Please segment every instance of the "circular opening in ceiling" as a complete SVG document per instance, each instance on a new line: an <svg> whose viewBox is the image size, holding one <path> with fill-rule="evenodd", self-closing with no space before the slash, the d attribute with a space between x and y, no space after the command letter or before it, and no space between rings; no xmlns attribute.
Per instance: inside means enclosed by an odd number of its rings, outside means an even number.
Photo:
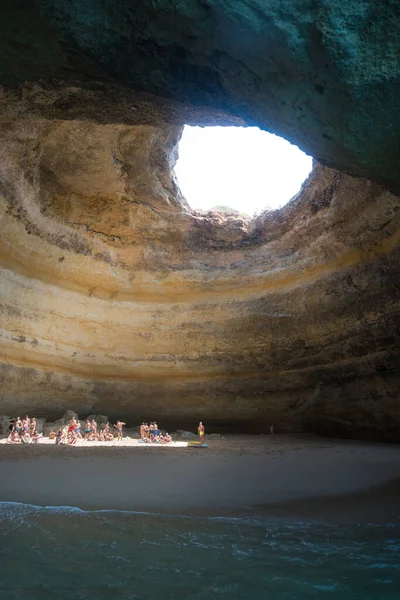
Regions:
<svg viewBox="0 0 400 600"><path fill-rule="evenodd" d="M179 146L179 157L175 169L181 191L192 208L198 210L232 210L252 216L266 210L282 208L297 193L312 169L312 158L284 139L254 127L199 127L185 126Z"/></svg>

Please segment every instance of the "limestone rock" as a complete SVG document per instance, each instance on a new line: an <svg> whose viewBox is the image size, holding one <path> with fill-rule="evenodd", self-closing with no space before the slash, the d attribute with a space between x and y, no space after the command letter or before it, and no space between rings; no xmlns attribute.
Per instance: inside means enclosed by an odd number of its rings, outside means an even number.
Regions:
<svg viewBox="0 0 400 600"><path fill-rule="evenodd" d="M0 415L0 434L4 434L8 432L9 430L9 426L11 418L11 417L4 415Z"/></svg>
<svg viewBox="0 0 400 600"><path fill-rule="evenodd" d="M90 421L95 420L95 421L99 427L102 427L109 422L109 418L107 416L99 414L100 415L91 415L86 418Z"/></svg>
<svg viewBox="0 0 400 600"><path fill-rule="evenodd" d="M184 439L197 439L198 437L197 435L192 432L183 430L177 430L176 433L171 437L175 438L173 437Z"/></svg>

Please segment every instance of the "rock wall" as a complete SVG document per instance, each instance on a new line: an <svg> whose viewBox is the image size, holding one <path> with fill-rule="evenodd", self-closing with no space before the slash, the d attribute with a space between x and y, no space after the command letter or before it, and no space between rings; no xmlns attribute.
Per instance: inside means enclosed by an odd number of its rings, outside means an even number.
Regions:
<svg viewBox="0 0 400 600"><path fill-rule="evenodd" d="M398 390L399 360L399 198L370 181L357 179L317 164L298 196L280 211L265 213L253 220L232 214L190 212L172 175L180 129L173 127L110 125L72 121L52 121L34 118L3 123L1 155L1 343L2 413L29 412L52 420L67 410L121 416L133 423L154 417L167 424L185 426L199 418L216 425L261 430L272 422L282 430L306 430L395 439L400 417Z"/></svg>

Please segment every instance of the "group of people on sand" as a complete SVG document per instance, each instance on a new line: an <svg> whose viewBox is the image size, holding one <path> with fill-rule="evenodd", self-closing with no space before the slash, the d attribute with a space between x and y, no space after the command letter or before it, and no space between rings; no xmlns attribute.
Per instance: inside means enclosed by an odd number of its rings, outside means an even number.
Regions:
<svg viewBox="0 0 400 600"><path fill-rule="evenodd" d="M8 442L13 444L26 443L37 443L42 436L42 435L38 433L36 419L34 418L31 419L27 414L24 419L17 417L17 419L11 419L8 427L9 431Z"/></svg>
<svg viewBox="0 0 400 600"><path fill-rule="evenodd" d="M61 428L57 431L51 430L48 435L50 440L54 440L57 445L72 445L83 439L87 441L106 442L112 441L116 438L121 442L123 438L123 427L127 424L119 419L112 430L108 422L100 429L95 419L86 419L83 431L81 431L81 424L78 418L73 416L68 424ZM38 442L43 436L38 433L36 419L27 416L23 419L10 419L8 442L12 444ZM168 444L173 441L171 435L167 432L164 434L160 431L156 422L146 423L144 421L140 427L140 443ZM198 427L199 442L203 443L205 430L201 421Z"/></svg>
<svg viewBox="0 0 400 600"><path fill-rule="evenodd" d="M119 420L114 426L116 430L115 432L110 429L110 424L107 422L104 427L99 429L95 419L86 419L83 432L81 432L81 424L78 418L72 417L68 425L61 429L59 429L57 433L52 429L49 434L49 439L54 440L57 445L69 444L70 445L76 444L78 439L83 439L87 441L99 441L103 442L112 441L116 438L121 442L123 438L123 426L127 424Z"/></svg>
<svg viewBox="0 0 400 600"><path fill-rule="evenodd" d="M156 422L151 422L150 424L143 422L140 427L140 441L146 443L156 443L167 444L173 441L171 435L167 432L163 435L161 431L160 431Z"/></svg>

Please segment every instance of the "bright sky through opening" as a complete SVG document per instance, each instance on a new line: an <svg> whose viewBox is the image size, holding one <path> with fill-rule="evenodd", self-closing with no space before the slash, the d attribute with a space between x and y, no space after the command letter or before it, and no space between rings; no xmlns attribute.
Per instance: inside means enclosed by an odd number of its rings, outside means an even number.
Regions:
<svg viewBox="0 0 400 600"><path fill-rule="evenodd" d="M287 203L299 190L312 169L312 159L286 140L256 128L228 127L194 127L186 126L179 146L179 158L175 170L181 190L192 209L208 210L217 205L223 205L249 215L261 212L267 208L276 209Z"/></svg>

